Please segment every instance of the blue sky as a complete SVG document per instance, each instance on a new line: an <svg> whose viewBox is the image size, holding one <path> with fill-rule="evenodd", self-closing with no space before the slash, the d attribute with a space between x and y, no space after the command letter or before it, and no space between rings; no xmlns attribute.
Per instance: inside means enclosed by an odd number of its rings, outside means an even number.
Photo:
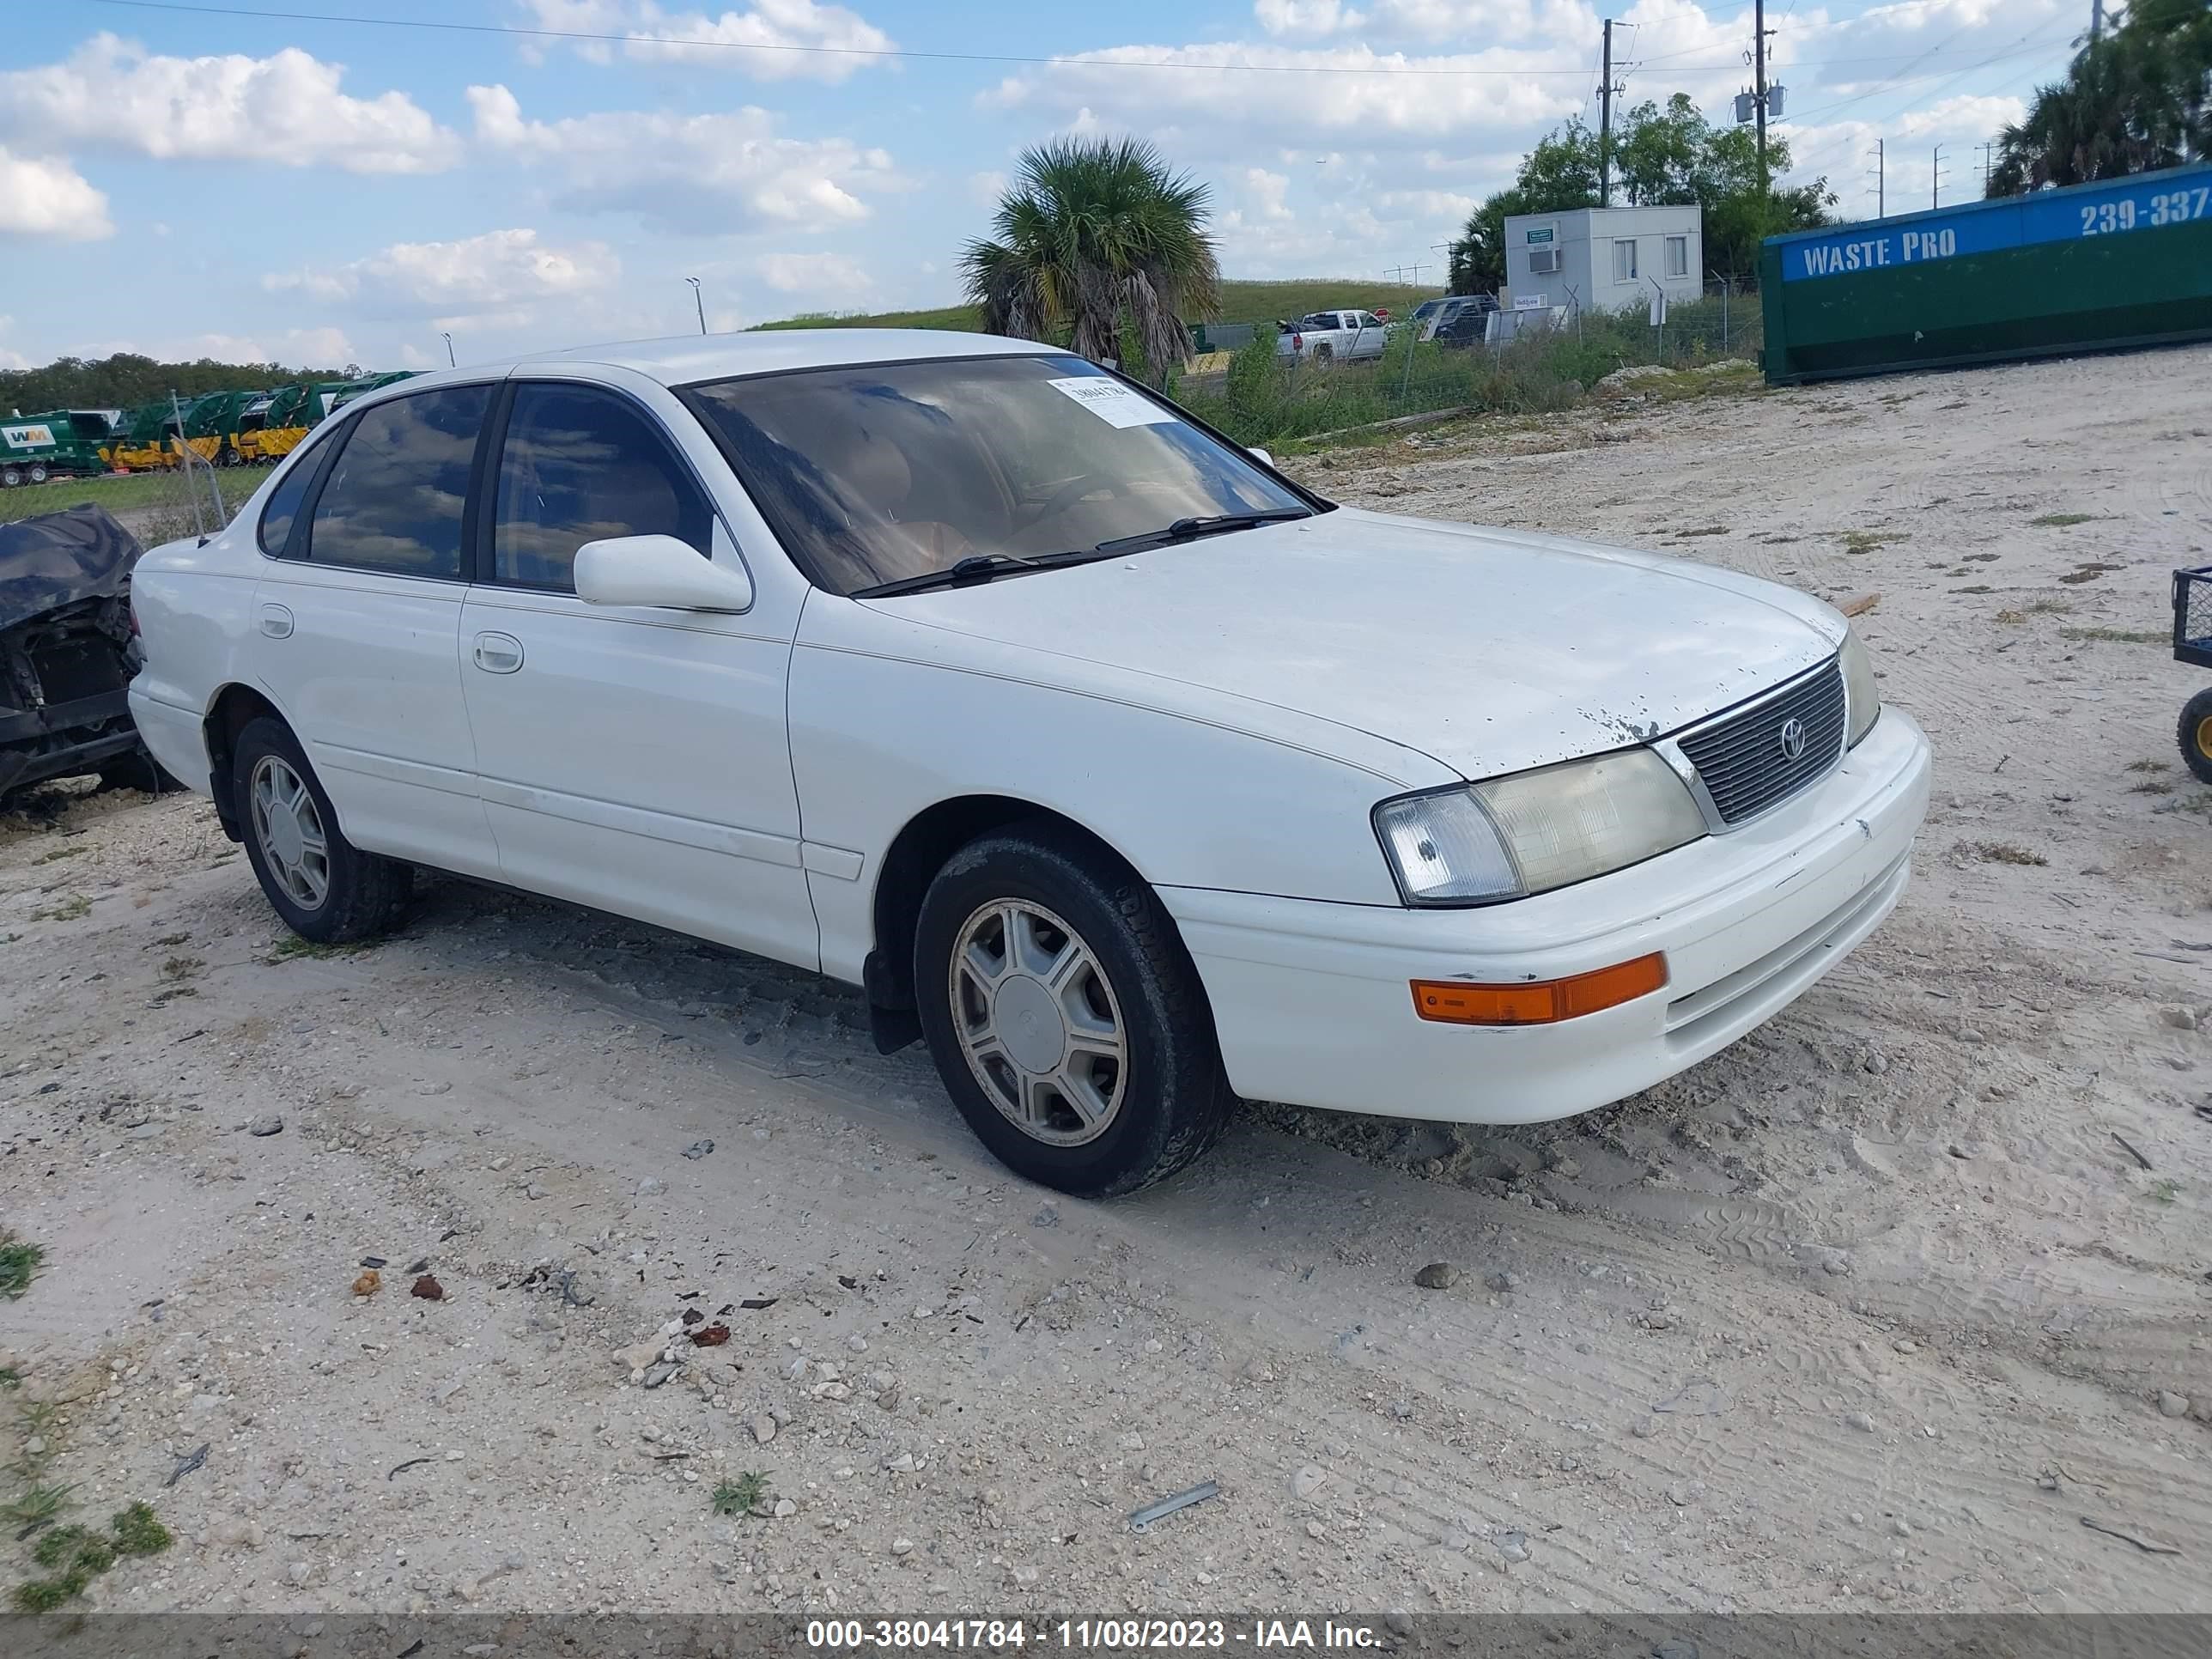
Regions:
<svg viewBox="0 0 2212 1659"><path fill-rule="evenodd" d="M1600 9L1577 0L1127 0L1103 9L890 0L228 0L234 6L561 32L529 34L182 13L88 0L22 0L0 54L0 368L116 350L402 368L443 362L448 331L459 356L696 329L689 276L701 277L710 325L733 327L806 310L930 307L957 298L957 259L1023 147L1063 131L1141 134L1212 186L1224 271L1232 276L1378 276L1396 266L1441 267L1437 250L1540 135L1571 113L1594 114ZM1872 213L1874 141L1887 141L1891 210L1929 205L1931 148L1945 144L1943 201L1979 195L1980 146L2063 66L2087 0L1770 0L1767 14L1800 175L1828 174L1849 213ZM1626 103L1686 90L1717 120L1747 77L1750 6L1643 0L1613 7Z"/></svg>

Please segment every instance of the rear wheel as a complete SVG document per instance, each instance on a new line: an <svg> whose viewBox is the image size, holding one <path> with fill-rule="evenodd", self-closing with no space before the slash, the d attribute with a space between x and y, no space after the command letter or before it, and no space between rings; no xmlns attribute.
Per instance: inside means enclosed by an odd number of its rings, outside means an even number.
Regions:
<svg viewBox="0 0 2212 1659"><path fill-rule="evenodd" d="M1334 357L1334 349L1331 343L1324 342L1316 345L1314 355L1316 363L1327 364L1332 362Z"/></svg>
<svg viewBox="0 0 2212 1659"><path fill-rule="evenodd" d="M2184 705L2178 725L2178 739L2182 756L2190 770L2201 781L2212 785L2212 688L2196 694Z"/></svg>
<svg viewBox="0 0 2212 1659"><path fill-rule="evenodd" d="M266 896L291 930L307 939L321 943L349 943L388 932L399 922L412 890L412 867L354 848L340 831L333 808L293 733L280 721L264 716L247 723L235 744L232 789L243 822L247 853Z"/></svg>
<svg viewBox="0 0 2212 1659"><path fill-rule="evenodd" d="M34 462L27 468L27 476L29 483L35 484L46 483L50 477L49 469L43 464Z"/></svg>
<svg viewBox="0 0 2212 1659"><path fill-rule="evenodd" d="M925 896L917 929L915 978L924 1032L946 1088L978 1138L1017 1174L1079 1197L1103 1197L1133 1191L1184 1167L1217 1138L1232 1103L1198 975L1158 899L1141 879L1059 825L1018 825L973 842L948 861Z"/></svg>

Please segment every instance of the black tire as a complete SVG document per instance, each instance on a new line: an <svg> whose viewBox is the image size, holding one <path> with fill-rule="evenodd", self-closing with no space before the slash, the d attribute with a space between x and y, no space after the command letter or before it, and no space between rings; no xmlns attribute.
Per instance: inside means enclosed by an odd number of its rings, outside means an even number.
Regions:
<svg viewBox="0 0 2212 1659"><path fill-rule="evenodd" d="M1316 364L1328 364L1334 361L1334 346L1328 343L1322 343L1316 345L1314 355Z"/></svg>
<svg viewBox="0 0 2212 1659"><path fill-rule="evenodd" d="M2202 782L2212 785L2212 688L2195 694L2183 707L2177 726L2178 743L2183 757L2191 772Z"/></svg>
<svg viewBox="0 0 2212 1659"><path fill-rule="evenodd" d="M112 757L100 765L98 775L102 788L129 788L152 794L171 793L185 787L157 763L148 752L141 749Z"/></svg>
<svg viewBox="0 0 2212 1659"><path fill-rule="evenodd" d="M26 477L32 484L40 484L47 482L51 475L48 469L45 465L34 462L27 469Z"/></svg>
<svg viewBox="0 0 2212 1659"><path fill-rule="evenodd" d="M232 786L246 848L265 896L289 927L301 937L319 943L349 943L392 932L403 919L413 887L412 866L358 849L344 838L330 800L293 733L280 720L264 716L247 723L235 744ZM283 761L304 785L319 815L327 854L327 887L320 901L309 908L285 887L275 871L257 823L252 796L255 770L267 757Z"/></svg>
<svg viewBox="0 0 2212 1659"><path fill-rule="evenodd" d="M1102 1198L1134 1192L1189 1164L1217 1139L1233 1105L1203 988L1170 918L1144 880L1064 827L1039 819L991 833L956 853L933 880L921 904L914 965L917 1006L927 1044L947 1091L976 1135L1003 1164L1030 1180L1079 1198ZM954 945L972 916L1002 898L1037 904L1064 920L1096 959L1118 1011L1127 1055L1116 1109L1097 1137L1078 1145L1058 1145L1032 1136L1003 1112L972 1070L957 1029L950 981Z"/></svg>
<svg viewBox="0 0 2212 1659"><path fill-rule="evenodd" d="M13 488L21 486L24 481L21 470L18 466L10 465L0 469L0 487Z"/></svg>

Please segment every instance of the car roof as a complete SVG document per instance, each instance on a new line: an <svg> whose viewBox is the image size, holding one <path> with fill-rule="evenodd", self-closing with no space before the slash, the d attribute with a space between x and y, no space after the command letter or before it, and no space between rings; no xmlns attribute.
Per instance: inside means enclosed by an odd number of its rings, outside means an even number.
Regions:
<svg viewBox="0 0 2212 1659"><path fill-rule="evenodd" d="M1036 342L976 333L918 329L822 329L764 330L719 335L691 336L570 348L530 354L511 360L516 363L564 362L600 364L629 369L671 386L792 369L921 360L1058 353L1059 349Z"/></svg>

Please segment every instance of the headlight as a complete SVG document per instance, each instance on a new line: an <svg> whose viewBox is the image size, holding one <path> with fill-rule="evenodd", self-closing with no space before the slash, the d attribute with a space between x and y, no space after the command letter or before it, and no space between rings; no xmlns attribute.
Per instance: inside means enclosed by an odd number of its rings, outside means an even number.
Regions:
<svg viewBox="0 0 2212 1659"><path fill-rule="evenodd" d="M1404 898L1409 905L1465 905L1492 902L1549 890L1636 863L1704 836L1706 826L1686 786L1668 765L1649 749L1637 749L1455 788L1385 801L1374 811L1376 828Z"/></svg>
<svg viewBox="0 0 2212 1659"><path fill-rule="evenodd" d="M1848 629L1839 653L1847 702L1847 749L1856 745L1873 726L1881 711L1879 691L1869 654L1854 629Z"/></svg>

